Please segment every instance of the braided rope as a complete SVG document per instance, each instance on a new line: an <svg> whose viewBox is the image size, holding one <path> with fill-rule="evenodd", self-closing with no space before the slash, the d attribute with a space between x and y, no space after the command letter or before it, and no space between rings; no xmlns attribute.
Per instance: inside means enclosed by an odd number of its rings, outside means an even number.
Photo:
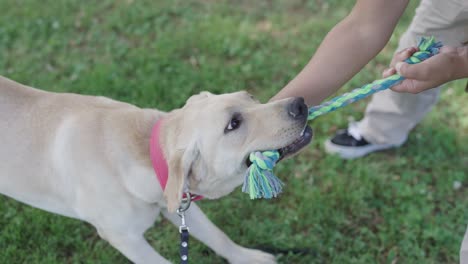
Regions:
<svg viewBox="0 0 468 264"><path fill-rule="evenodd" d="M246 171L242 192L248 193L251 199L262 198L270 198L277 197L282 190L284 183L273 174L273 169L280 157L279 153L275 150L261 152L257 151L250 154L249 159L252 163ZM405 78L396 74L386 78L378 80L355 89L350 92L334 98L320 105L309 108L308 116L308 120L312 120L324 114L329 113L357 101L367 97L379 91L388 89L402 82ZM434 37L420 39L418 46L419 50L404 62L411 64L419 63L437 54L442 46L442 43L436 41Z"/></svg>

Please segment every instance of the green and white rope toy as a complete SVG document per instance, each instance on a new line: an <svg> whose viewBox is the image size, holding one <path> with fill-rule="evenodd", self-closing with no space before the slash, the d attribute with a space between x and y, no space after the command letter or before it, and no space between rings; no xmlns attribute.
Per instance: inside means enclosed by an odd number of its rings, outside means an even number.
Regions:
<svg viewBox="0 0 468 264"><path fill-rule="evenodd" d="M251 199L264 198L269 199L277 196L282 190L283 182L273 174L273 168L281 155L275 150L261 152L257 151L250 154L249 159L252 163L246 173L243 186L242 191L249 194ZM375 81L371 83L355 89L350 92L334 98L323 104L316 106L310 108L308 114L308 121L357 101L377 92L388 89L402 82L405 78L396 74L389 77ZM421 62L437 54L442 46L442 43L436 41L434 37L429 38L422 38L418 45L419 51L416 52L409 58L405 62L412 64Z"/></svg>

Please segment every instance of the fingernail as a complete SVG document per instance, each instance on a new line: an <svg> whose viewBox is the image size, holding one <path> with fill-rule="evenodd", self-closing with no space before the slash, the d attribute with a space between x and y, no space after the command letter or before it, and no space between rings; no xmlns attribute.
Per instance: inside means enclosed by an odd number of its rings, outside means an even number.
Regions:
<svg viewBox="0 0 468 264"><path fill-rule="evenodd" d="M391 68L388 68L384 70L382 74L384 77L387 77L389 74L390 76Z"/></svg>

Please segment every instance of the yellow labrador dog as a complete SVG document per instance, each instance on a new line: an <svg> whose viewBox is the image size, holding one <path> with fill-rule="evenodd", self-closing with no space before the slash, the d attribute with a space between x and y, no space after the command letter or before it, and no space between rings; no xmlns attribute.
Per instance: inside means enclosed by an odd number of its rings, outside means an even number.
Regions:
<svg viewBox="0 0 468 264"><path fill-rule="evenodd" d="M25 203L55 213L83 220L95 226L100 236L135 263L170 263L150 246L143 236L144 232L152 226L160 212L173 223L178 224L180 220L174 212L180 204L183 190L212 199L226 195L242 183L249 153L258 150L279 149L282 158L294 153L310 142L312 135L310 127L306 126L307 108L301 98L292 98L265 104L258 103L246 92L218 95L213 95L205 92L190 98L184 107L167 113L151 109L143 109L107 98L72 94L46 92L25 86L5 78L0 77L0 170L0 193ZM260 251L241 247L232 241L208 219L195 204L185 213L191 234L232 263L275 263L274 256ZM153 170L149 155L149 144L152 127L162 117L164 121L160 134L161 148L169 166L169 174L166 189L162 189Z"/></svg>

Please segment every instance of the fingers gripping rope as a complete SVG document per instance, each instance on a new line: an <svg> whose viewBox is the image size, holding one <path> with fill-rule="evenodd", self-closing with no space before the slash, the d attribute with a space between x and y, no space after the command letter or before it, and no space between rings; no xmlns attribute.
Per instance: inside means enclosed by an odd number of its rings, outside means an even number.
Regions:
<svg viewBox="0 0 468 264"><path fill-rule="evenodd" d="M283 184L280 179L275 176L273 172L273 168L280 157L278 151L271 150L262 152L257 151L250 154L249 159L252 163L246 171L242 192L248 193L251 199L262 198L272 198L277 196L281 193ZM367 97L379 91L388 89L398 84L404 80L404 77L396 74L386 78L378 80L355 89L350 92L334 98L329 101L317 106L311 107L308 114L308 121L317 117L348 105L352 103ZM416 52L404 62L411 64L419 63L437 54L442 46L442 43L436 41L434 37L429 38L422 38L418 45L419 51Z"/></svg>

